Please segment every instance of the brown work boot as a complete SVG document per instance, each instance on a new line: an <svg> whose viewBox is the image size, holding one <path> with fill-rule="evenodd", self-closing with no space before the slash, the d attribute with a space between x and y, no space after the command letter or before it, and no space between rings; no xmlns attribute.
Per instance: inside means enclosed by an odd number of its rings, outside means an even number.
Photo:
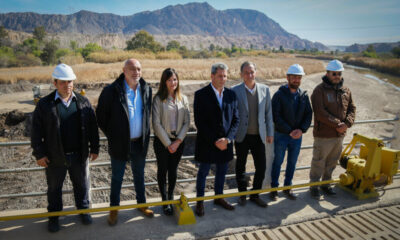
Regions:
<svg viewBox="0 0 400 240"><path fill-rule="evenodd" d="M224 199L222 198L220 199L214 199L214 203L215 205L219 205L223 207L224 209L229 210L233 210L236 208Z"/></svg>
<svg viewBox="0 0 400 240"><path fill-rule="evenodd" d="M143 208L138 208L138 210L142 212L145 216L149 217L153 217L154 216L154 212L150 209L147 207L141 207Z"/></svg>
<svg viewBox="0 0 400 240"><path fill-rule="evenodd" d="M204 216L204 206L203 201L198 201L196 205L196 209L195 211L196 215L198 215L200 217Z"/></svg>
<svg viewBox="0 0 400 240"><path fill-rule="evenodd" d="M112 226L116 225L118 220L118 210L111 210L110 212L107 220L109 225Z"/></svg>

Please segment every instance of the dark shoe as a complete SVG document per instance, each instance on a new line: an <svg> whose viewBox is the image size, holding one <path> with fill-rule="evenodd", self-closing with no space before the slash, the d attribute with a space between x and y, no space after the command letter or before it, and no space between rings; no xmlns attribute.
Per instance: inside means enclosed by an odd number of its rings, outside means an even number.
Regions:
<svg viewBox="0 0 400 240"><path fill-rule="evenodd" d="M259 196L255 197L250 197L250 200L260 207L267 208L268 206L266 202L262 200Z"/></svg>
<svg viewBox="0 0 400 240"><path fill-rule="evenodd" d="M200 202L197 202L196 206L196 210L195 211L196 215L200 217L204 216L204 205L202 201L198 201Z"/></svg>
<svg viewBox="0 0 400 240"><path fill-rule="evenodd" d="M147 207L141 207L143 208L138 208L138 210L142 212L145 216L150 217L150 218L154 216L154 212L150 209Z"/></svg>
<svg viewBox="0 0 400 240"><path fill-rule="evenodd" d="M241 206L245 206L247 201L246 200L246 196L240 196L238 200L238 204Z"/></svg>
<svg viewBox="0 0 400 240"><path fill-rule="evenodd" d="M310 194L312 198L319 200L320 198L320 194L318 188L314 187L313 187L311 188L310 189Z"/></svg>
<svg viewBox="0 0 400 240"><path fill-rule="evenodd" d="M277 191L274 191L270 192L269 196L272 201L277 201L278 197L278 192Z"/></svg>
<svg viewBox="0 0 400 240"><path fill-rule="evenodd" d="M164 214L169 216L173 215L173 209L172 205L165 205L164 204L163 209Z"/></svg>
<svg viewBox="0 0 400 240"><path fill-rule="evenodd" d="M329 196L333 196L337 194L336 193L333 189L333 188L329 186L325 187L326 186L322 187L321 188L321 189L324 193L325 194Z"/></svg>
<svg viewBox="0 0 400 240"><path fill-rule="evenodd" d="M288 199L292 200L296 200L298 198L292 193L294 192L290 189L286 189L288 190L283 190L283 192Z"/></svg>
<svg viewBox="0 0 400 240"><path fill-rule="evenodd" d="M111 210L109 214L109 216L107 220L108 224L111 226L113 226L117 224L118 218L118 210Z"/></svg>
<svg viewBox="0 0 400 240"><path fill-rule="evenodd" d="M222 199L214 199L214 203L215 205L219 205L223 207L224 209L229 210L233 210L236 208L225 200L226 199L220 198Z"/></svg>
<svg viewBox="0 0 400 240"><path fill-rule="evenodd" d="M80 214L80 216L82 224L87 225L93 224L92 223L92 217L88 214Z"/></svg>
<svg viewBox="0 0 400 240"><path fill-rule="evenodd" d="M59 219L58 221L58 216L56 217L50 217L48 223L48 231L54 233L54 232L58 232L60 230Z"/></svg>

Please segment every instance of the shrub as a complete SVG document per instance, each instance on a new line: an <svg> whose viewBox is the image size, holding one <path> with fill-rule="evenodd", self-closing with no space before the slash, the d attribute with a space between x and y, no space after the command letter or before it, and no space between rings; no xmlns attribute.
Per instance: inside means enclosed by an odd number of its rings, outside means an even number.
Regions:
<svg viewBox="0 0 400 240"><path fill-rule="evenodd" d="M62 57L66 56L67 55L71 54L71 51L69 49L63 48L62 49L58 49L55 54L56 54L56 58L59 59Z"/></svg>
<svg viewBox="0 0 400 240"><path fill-rule="evenodd" d="M156 55L156 59L182 59L182 55L175 51L169 51L167 52L160 52Z"/></svg>
<svg viewBox="0 0 400 240"><path fill-rule="evenodd" d="M16 66L20 67L27 66L38 66L42 65L41 59L37 57L32 54L18 54L16 57Z"/></svg>
<svg viewBox="0 0 400 240"><path fill-rule="evenodd" d="M217 52L215 56L218 58L228 58L228 57L224 52L220 51L218 52Z"/></svg>
<svg viewBox="0 0 400 240"><path fill-rule="evenodd" d="M59 61L68 65L72 65L81 64L85 62L84 58L79 54L75 55L68 55L60 57Z"/></svg>
<svg viewBox="0 0 400 240"><path fill-rule="evenodd" d="M95 43L89 43L87 44L86 44L84 48L81 51L82 56L86 59L90 54L94 52L101 51L102 49L103 48Z"/></svg>
<svg viewBox="0 0 400 240"><path fill-rule="evenodd" d="M159 42L155 41L153 36L147 32L143 30L139 31L138 31L132 39L126 42L127 46L126 50L133 50L142 49L140 48L148 49L156 53L157 52L161 51L163 48Z"/></svg>
<svg viewBox="0 0 400 240"><path fill-rule="evenodd" d="M42 53L40 56L41 60L45 63L49 65L51 64L55 64L57 59L56 56L56 52L58 48L59 42L56 40L52 40L46 43Z"/></svg>

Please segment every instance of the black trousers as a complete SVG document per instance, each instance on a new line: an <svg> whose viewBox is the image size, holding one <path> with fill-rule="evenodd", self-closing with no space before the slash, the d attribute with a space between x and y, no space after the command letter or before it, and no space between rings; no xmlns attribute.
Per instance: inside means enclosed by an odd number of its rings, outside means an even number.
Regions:
<svg viewBox="0 0 400 240"><path fill-rule="evenodd" d="M184 146L184 142L182 142L175 153L171 154L168 150L156 136L153 144L157 160L157 179L160 192L163 201L168 200L173 200L174 190L176 184L177 174L177 168L181 158L183 152ZM167 194L167 181L166 183L167 173L168 175L168 197ZM171 139L172 142L176 139Z"/></svg>
<svg viewBox="0 0 400 240"><path fill-rule="evenodd" d="M58 211L62 211L63 207L62 196L62 189L65 178L68 171L73 187L75 202L77 209L85 209L89 207L88 185L87 170L86 172L87 163L86 159L82 162L80 153L74 153L76 154L66 155L67 166L56 167L54 166L50 166L46 168L46 176L48 188L47 194L48 202L48 211L51 212Z"/></svg>
<svg viewBox="0 0 400 240"><path fill-rule="evenodd" d="M259 135L251 135L247 134L242 142L235 142L235 146L237 158L236 165L236 178L239 191L247 191L247 183L245 173L247 160L247 156L249 151L250 150L254 160L255 170L253 185L253 190L261 189L262 185L265 175L266 165L265 146L261 139ZM253 196L257 196L257 194Z"/></svg>

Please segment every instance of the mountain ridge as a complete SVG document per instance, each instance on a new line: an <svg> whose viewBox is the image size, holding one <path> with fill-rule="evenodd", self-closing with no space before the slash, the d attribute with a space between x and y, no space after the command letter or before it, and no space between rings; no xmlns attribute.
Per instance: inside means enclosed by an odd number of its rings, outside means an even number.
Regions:
<svg viewBox="0 0 400 240"><path fill-rule="evenodd" d="M214 8L206 2L201 3L192 3L172 5L153 11L145 11L126 16L122 16L110 13L99 13L83 10L68 15L56 14L41 14L32 12L14 13L4 13L0 14L0 24L7 28L15 31L28 32L32 32L36 26L44 26L47 32L55 34L64 33L68 33L92 35L111 34L122 34L127 36L131 35L140 30L145 30L154 35L184 35L191 36L195 35L217 37L228 37L232 38L239 37L257 37L263 40L259 43L254 46L266 45L270 47L277 47L281 46L292 49L308 49L317 48L321 50L328 50L326 46L320 43L302 39L295 35L288 32L284 29L276 22L263 13L256 10L240 9L234 9L218 10Z"/></svg>

